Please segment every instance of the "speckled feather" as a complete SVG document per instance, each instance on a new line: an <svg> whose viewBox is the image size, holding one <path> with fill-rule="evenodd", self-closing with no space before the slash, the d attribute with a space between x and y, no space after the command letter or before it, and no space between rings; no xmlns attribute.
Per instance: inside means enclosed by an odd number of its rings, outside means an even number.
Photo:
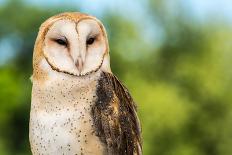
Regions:
<svg viewBox="0 0 232 155"><path fill-rule="evenodd" d="M97 98L96 93L96 87L98 82L99 72L85 78L80 78L73 76L58 76L47 83L42 85L34 81L33 86L30 125L30 139L32 152L34 155L43 154L51 155L56 154L74 155L77 154L104 154L104 145L100 142L98 137L95 134L93 119L91 115L91 110Z"/></svg>

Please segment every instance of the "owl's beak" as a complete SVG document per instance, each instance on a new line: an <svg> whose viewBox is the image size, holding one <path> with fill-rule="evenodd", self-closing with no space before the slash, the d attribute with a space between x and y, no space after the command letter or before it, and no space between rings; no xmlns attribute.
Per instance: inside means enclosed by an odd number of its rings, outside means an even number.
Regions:
<svg viewBox="0 0 232 155"><path fill-rule="evenodd" d="M79 71L80 73L83 67L83 61L81 57L77 57L79 58L77 59L75 64L77 68Z"/></svg>

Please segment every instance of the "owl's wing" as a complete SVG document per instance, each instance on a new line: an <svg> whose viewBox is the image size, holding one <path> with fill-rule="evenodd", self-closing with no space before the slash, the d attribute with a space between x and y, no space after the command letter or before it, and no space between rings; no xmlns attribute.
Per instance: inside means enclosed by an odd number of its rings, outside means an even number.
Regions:
<svg viewBox="0 0 232 155"><path fill-rule="evenodd" d="M135 154L140 155L142 154L141 132L140 123L136 111L136 106L131 96L126 88L117 78L117 77L109 73L103 72L99 80L96 93L98 98L92 110L93 117L97 135L99 136L101 141L106 144L108 154L119 155L131 155Z"/></svg>

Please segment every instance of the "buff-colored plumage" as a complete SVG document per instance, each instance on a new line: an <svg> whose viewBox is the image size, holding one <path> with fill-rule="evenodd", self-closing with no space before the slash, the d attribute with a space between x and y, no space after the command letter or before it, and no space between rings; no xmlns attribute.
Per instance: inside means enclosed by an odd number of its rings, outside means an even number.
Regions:
<svg viewBox="0 0 232 155"><path fill-rule="evenodd" d="M50 18L41 25L35 45L33 59L33 78L32 97L30 119L30 142L33 155L76 155L87 154L91 155L113 154L117 155L126 154L141 154L142 150L140 132L140 126L136 111L135 105L127 90L111 72L110 68L109 51L107 36L104 27L99 20L94 17L85 14L77 13L64 13Z"/></svg>

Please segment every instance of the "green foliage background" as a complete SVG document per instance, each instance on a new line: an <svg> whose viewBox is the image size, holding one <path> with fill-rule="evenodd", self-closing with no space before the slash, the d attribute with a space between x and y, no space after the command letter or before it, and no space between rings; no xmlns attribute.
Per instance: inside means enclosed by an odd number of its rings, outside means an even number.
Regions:
<svg viewBox="0 0 232 155"><path fill-rule="evenodd" d="M231 24L217 18L202 23L190 18L191 17L176 6L174 15L167 6L168 1L151 0L145 8L149 13L149 18L145 17L141 19L141 23L149 20L151 28L156 31L155 23L162 28L163 36L159 44L148 40L144 39L143 29L147 29L145 25L136 23L136 22L114 12L105 13L100 17L107 29L110 42L112 70L127 86L138 105L138 111L142 123L145 155L232 155L232 89L232 31ZM34 42L40 25L44 20L52 15L68 10L71 11L79 11L69 6L61 7L57 6L44 8L36 6L27 5L21 1L12 1L12 0L0 6L0 44L6 43L10 43L10 49L14 51L14 56L5 63L0 62L0 155L30 155L30 151L28 137L28 124L30 108L30 99L31 83L29 78L32 73L32 54Z"/></svg>

